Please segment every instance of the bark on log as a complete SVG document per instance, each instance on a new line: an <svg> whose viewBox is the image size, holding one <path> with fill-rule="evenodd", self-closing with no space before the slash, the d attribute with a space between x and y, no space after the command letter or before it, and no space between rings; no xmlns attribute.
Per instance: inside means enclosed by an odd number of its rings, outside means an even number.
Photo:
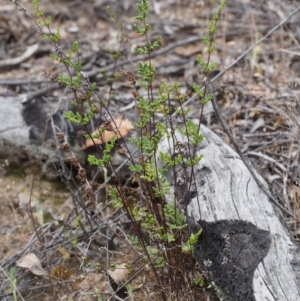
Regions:
<svg viewBox="0 0 300 301"><path fill-rule="evenodd" d="M283 217L259 188L242 161L237 154L214 133L202 125L201 129L204 139L198 151L205 156L195 167L195 183L197 193L193 192L187 202L187 212L189 224L196 232L201 226L203 230L195 250L195 255L198 262L208 271L219 290L223 300L240 301L250 300L254 301L293 301L300 300L300 256L299 248L285 224ZM173 174L168 176L172 187L168 200L174 200L178 194L174 192L179 188L179 195L183 195L182 190L187 189L187 184L182 183L187 179L182 179L183 169L177 174L176 185ZM165 136L160 145L160 151L174 155L176 151L172 138L168 139ZM177 131L176 135L177 141L187 143L186 138Z"/></svg>

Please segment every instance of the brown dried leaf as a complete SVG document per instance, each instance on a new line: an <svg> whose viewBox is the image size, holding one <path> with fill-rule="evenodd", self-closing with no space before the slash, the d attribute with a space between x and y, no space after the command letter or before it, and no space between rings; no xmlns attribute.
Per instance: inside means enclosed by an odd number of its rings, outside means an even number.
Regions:
<svg viewBox="0 0 300 301"><path fill-rule="evenodd" d="M37 256L33 253L28 253L30 254L27 254L22 257L16 262L17 266L24 268L28 268L34 275L41 276L47 276L48 274L42 267L41 263Z"/></svg>
<svg viewBox="0 0 300 301"><path fill-rule="evenodd" d="M117 285L119 285L123 283L127 280L128 276L128 268L127 268L125 263L121 263L123 264L116 265L115 269L112 271L113 270L108 270L108 273L109 275Z"/></svg>
<svg viewBox="0 0 300 301"><path fill-rule="evenodd" d="M96 278L94 273L89 273L85 278L80 284L80 289L83 291L88 291L92 289L94 287L95 287L96 282Z"/></svg>
<svg viewBox="0 0 300 301"><path fill-rule="evenodd" d="M116 136L116 131L117 133L117 138L119 139L126 136L134 127L129 119L125 119L122 117L117 117L114 121L109 124L113 127L117 126L118 130L116 128L115 132L110 130L105 130L101 137L101 139L88 139L85 141L85 145L81 148L83 149L87 149L89 147L93 146L95 141L96 146L98 144L102 144L108 142L112 137ZM93 131L92 135L97 134L98 130L94 132Z"/></svg>

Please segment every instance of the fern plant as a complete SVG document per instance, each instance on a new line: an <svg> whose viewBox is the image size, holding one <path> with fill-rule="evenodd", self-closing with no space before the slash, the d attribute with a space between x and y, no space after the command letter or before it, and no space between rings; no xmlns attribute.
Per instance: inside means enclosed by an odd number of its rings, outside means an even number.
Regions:
<svg viewBox="0 0 300 301"><path fill-rule="evenodd" d="M149 14L149 3L145 0L137 4L139 13L135 18L138 24L134 24L134 31L144 38L145 44L136 48L136 53L147 57L147 62L138 62L136 75L126 70L119 70L119 74L115 74L115 67L113 74L107 77L107 83L110 87L109 98L105 101L98 95L96 83L92 83L82 70L82 64L79 59L80 45L76 40L67 52L63 51L59 44L61 31L51 32L51 18L46 18L38 0L31 0L37 20L31 17L42 37L54 44L56 54L51 55L52 60L63 65L66 72L55 77L48 73L46 75L71 91L74 99L74 109L63 112L64 117L70 122L81 126L85 133L85 138L91 139L94 143L96 154L90 154L87 160L89 165L94 166L100 170L109 171L115 179L114 183L106 184L110 205L119 210L125 210L135 231L135 235L127 235L126 240L140 252L151 267L163 300L193 299L192 288L194 284L199 285L199 281L193 276L193 272L186 265L186 256L191 256L201 232L189 233L185 218L186 204L182 207L181 196L176 191L180 190L179 181L175 181L173 198L169 199L171 188L168 174L173 172L173 178L178 180L177 168L180 167L185 175L186 186L183 195L189 196L191 184L194 180L194 167L203 157L195 152L203 139L200 129L204 104L208 103L212 97L207 91L195 83L193 87L202 105L198 125L186 117L190 108L183 105L186 99L177 83L169 84L159 81L150 54L162 45L160 36L152 39L147 18ZM124 75L132 87L138 119L134 123L137 132L136 136L129 138L129 142L135 145L138 155L137 160L124 141L118 141L117 137L122 137L119 128L109 110L110 101L113 96L112 83L120 75ZM133 175L133 181L139 184L136 199L142 200L133 206L111 159L118 143L118 153L126 153L126 159L130 164L129 168ZM198 63L207 76L217 65L210 59L215 46L213 42L217 22L227 1L223 0L209 25L209 31L203 41L208 47L208 58L197 57ZM77 159L72 154L70 162L77 172L77 179L81 181L84 201L92 203L96 200L91 182ZM75 207L80 204L82 213L76 212L75 224L75 237L68 236L74 246L78 244L78 234L80 226L84 234L86 230L83 221L88 225L92 225L85 203L78 201ZM159 152L159 143L165 136L172 140L174 146L173 153ZM113 57L115 64L120 57L120 51L108 49L106 50ZM103 141L104 130L112 131L115 135L108 141ZM122 24L110 8L109 15L115 20L122 32ZM183 121L182 125L175 125L173 119L173 115L179 115ZM187 142L178 141L176 131L185 137ZM104 123L100 125L96 114L101 114ZM177 107L171 106L171 99L176 99ZM91 132L92 124L97 128L96 132ZM20 9L18 2L11 0ZM148 242L145 238L145 231L149 238ZM103 139L101 144L94 141ZM55 135L62 136L58 130ZM165 280L168 276L167 286ZM121 34L120 42L123 42Z"/></svg>

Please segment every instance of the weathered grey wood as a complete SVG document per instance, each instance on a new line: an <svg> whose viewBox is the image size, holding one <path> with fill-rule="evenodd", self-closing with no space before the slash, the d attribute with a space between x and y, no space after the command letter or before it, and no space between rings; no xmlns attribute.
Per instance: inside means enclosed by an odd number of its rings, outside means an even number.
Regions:
<svg viewBox="0 0 300 301"><path fill-rule="evenodd" d="M68 109L67 103L57 100L53 101L49 100L37 99L26 101L26 95L17 97L0 97L0 159L5 160L5 164L9 166L31 167L38 163L40 164L39 174L51 179L57 177L57 172L53 167L53 162L58 160L56 156L57 146L55 142L53 130L47 117L47 113L51 113L55 123L66 135L67 140L72 144L72 149L80 159L84 162L85 158L85 154L80 149L78 145L78 138L74 139L76 136L77 127L67 122L62 115L62 111ZM67 158L70 154L63 153ZM36 159L39 157L40 159L37 163Z"/></svg>
<svg viewBox="0 0 300 301"><path fill-rule="evenodd" d="M0 130L1 140L6 140L17 145L24 145L29 144L29 133L30 127L26 125L25 121L22 116L23 105L21 104L22 98L6 97L0 97Z"/></svg>
<svg viewBox="0 0 300 301"><path fill-rule="evenodd" d="M300 300L300 257L299 246L295 242L284 224L283 218L278 211L271 203L266 195L260 190L242 161L236 153L215 134L202 125L201 130L205 137L200 150L204 157L195 168L196 184L198 195L191 199L187 208L189 218L196 221L201 220L209 222L232 220L238 220L250 222L261 230L270 231L271 243L267 254L255 269L253 281L254 300L259 301L293 301ZM175 154L173 140L165 137L160 144L160 151L171 154ZM177 140L186 143L186 138L179 133L176 133ZM174 201L174 187L179 185L172 184L173 189L167 198ZM169 180L173 182L173 176ZM225 299L234 301L236 299Z"/></svg>
<svg viewBox="0 0 300 301"><path fill-rule="evenodd" d="M99 153L94 149L82 149L84 137L78 135L83 129L80 125L71 123L64 118L63 111L67 111L71 108L67 100L53 98L45 99L37 97L28 101L28 95L16 97L0 97L0 162L5 162L5 166L29 168L39 164L39 175L45 176L49 179L54 179L59 176L55 168L53 163L60 164L58 156L63 157L67 163L71 154L66 152L58 152L56 140L48 115L51 115L55 125L65 135L65 139L71 146L72 151L82 165L86 167L86 172L90 175L94 173L96 169L85 164L88 153ZM124 161L124 157L120 156L117 152L113 152L111 159L116 169ZM128 164L118 172L121 178L128 178ZM128 148L133 151L135 150L133 145L128 142ZM96 117L100 124L100 115ZM93 129L91 126L90 130L92 133Z"/></svg>

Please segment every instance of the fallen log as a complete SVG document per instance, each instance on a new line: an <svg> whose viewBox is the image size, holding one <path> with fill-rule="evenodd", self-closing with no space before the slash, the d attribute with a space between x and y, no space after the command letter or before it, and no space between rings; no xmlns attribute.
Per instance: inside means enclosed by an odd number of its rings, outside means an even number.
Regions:
<svg viewBox="0 0 300 301"><path fill-rule="evenodd" d="M198 150L204 157L194 168L193 191L184 202L189 225L194 231L203 230L195 249L195 256L198 262L210 276L217 289L222 300L231 301L276 301L293 301L300 300L300 256L299 247L286 226L282 215L258 186L237 153L209 129L202 125L201 129L204 139ZM168 178L172 188L167 198L173 201L178 195L178 186L181 192L189 186L189 179L183 179L179 174L184 174L181 169L176 177L169 172ZM159 151L175 156L176 148L173 141L178 141L187 145L186 137L177 132L175 140L164 137L159 146ZM258 176L263 183L262 178Z"/></svg>
<svg viewBox="0 0 300 301"><path fill-rule="evenodd" d="M0 97L0 161L8 170L11 168L19 168L31 170L37 163L39 166L39 175L52 179L57 178L58 174L52 163L60 160L56 157L57 147L48 113L52 113L52 117L56 126L64 131L72 147L73 152L75 152L79 159L85 162L86 153L82 152L78 142L77 131L79 130L78 126L68 123L63 116L63 110L69 108L57 99L50 101L41 98L28 101L26 95L16 97ZM66 159L71 155L63 153Z"/></svg>
<svg viewBox="0 0 300 301"><path fill-rule="evenodd" d="M300 252L299 247L290 234L282 216L260 189L238 155L216 135L206 127L201 126L204 139L198 151L205 156L194 169L195 173L194 190L188 200L187 211L189 226L196 231L202 226L203 232L195 249L195 255L198 261L212 278L224 300L283 301L293 301L300 300ZM42 101L22 103L22 98L5 97L1 99L0 127L1 139L0 156L10 163L17 159L16 165L24 162L25 154L30 154L35 160L38 155L44 156L48 162L57 146L53 142L53 133L50 128L46 132L45 146L40 150L40 143L43 139L47 117L44 108L46 104ZM172 139L164 138L159 145L160 151L167 152L172 155L176 152ZM174 191L178 184L179 177L172 177L170 172L169 180L172 185L173 189L168 196L169 200L174 200ZM175 140L187 143L186 138L177 132ZM63 128L65 124L62 118L57 118L58 125Z"/></svg>

